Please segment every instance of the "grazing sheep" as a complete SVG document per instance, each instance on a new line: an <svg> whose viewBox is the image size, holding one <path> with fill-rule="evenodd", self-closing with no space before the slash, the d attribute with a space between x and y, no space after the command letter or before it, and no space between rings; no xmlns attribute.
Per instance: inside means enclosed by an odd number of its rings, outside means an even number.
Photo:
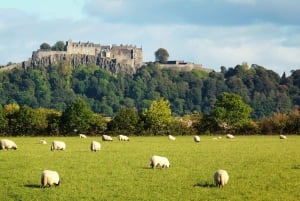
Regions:
<svg viewBox="0 0 300 201"><path fill-rule="evenodd" d="M198 143L199 141L200 143L200 136L196 135L194 137L194 141Z"/></svg>
<svg viewBox="0 0 300 201"><path fill-rule="evenodd" d="M218 170L219 171L215 172L214 177L215 184L219 187L223 187L224 185L228 183L229 177L229 176L226 170L220 170L222 169Z"/></svg>
<svg viewBox="0 0 300 201"><path fill-rule="evenodd" d="M83 139L87 138L87 136L83 134L79 134L80 139L81 138L85 138Z"/></svg>
<svg viewBox="0 0 300 201"><path fill-rule="evenodd" d="M119 141L129 141L129 137L124 135L119 135L118 137Z"/></svg>
<svg viewBox="0 0 300 201"><path fill-rule="evenodd" d="M41 175L41 187L45 188L46 186L50 186L49 187L53 185L58 186L60 184L60 180L59 175L56 171L48 170L44 170Z"/></svg>
<svg viewBox="0 0 300 201"><path fill-rule="evenodd" d="M102 135L102 140L105 141L113 141L112 137L108 135Z"/></svg>
<svg viewBox="0 0 300 201"><path fill-rule="evenodd" d="M90 147L91 151L97 152L95 151L100 151L101 147L101 144L100 143L96 141L92 141Z"/></svg>
<svg viewBox="0 0 300 201"><path fill-rule="evenodd" d="M46 140L40 140L40 144L47 144Z"/></svg>
<svg viewBox="0 0 300 201"><path fill-rule="evenodd" d="M279 138L282 139L286 139L288 138L284 135L280 135Z"/></svg>
<svg viewBox="0 0 300 201"><path fill-rule="evenodd" d="M17 148L17 147L16 143L11 140L6 139L2 139L0 142L0 150L5 149L12 149L16 150Z"/></svg>
<svg viewBox="0 0 300 201"><path fill-rule="evenodd" d="M232 134L228 134L227 133L226 138L231 139L235 138L234 137Z"/></svg>
<svg viewBox="0 0 300 201"><path fill-rule="evenodd" d="M155 155L151 157L150 162L150 167L154 169L158 167L163 168L169 168L170 166L169 160L165 157Z"/></svg>
<svg viewBox="0 0 300 201"><path fill-rule="evenodd" d="M175 141L176 139L174 136L170 135L168 135L168 138L171 140Z"/></svg>
<svg viewBox="0 0 300 201"><path fill-rule="evenodd" d="M65 142L61 141L53 141L51 147L51 151L58 150L65 150L66 149L66 145Z"/></svg>

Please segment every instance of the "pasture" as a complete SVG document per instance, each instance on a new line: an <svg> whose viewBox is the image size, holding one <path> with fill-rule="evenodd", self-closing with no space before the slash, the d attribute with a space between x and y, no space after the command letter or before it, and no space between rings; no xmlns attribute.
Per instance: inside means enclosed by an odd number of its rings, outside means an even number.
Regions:
<svg viewBox="0 0 300 201"><path fill-rule="evenodd" d="M83 140L78 137L23 137L6 137L16 142L19 150L0 151L0 200L11 201L19 200L28 201L54 200L58 201L97 200L137 200L141 201L178 200L273 200L292 201L300 199L300 136L290 136L285 140L280 140L278 136L238 136L234 139L225 139L213 140L213 136L201 136L201 143L195 143L192 136L177 136L175 141L169 140L167 136L153 137L130 137L130 142L119 142L115 136L112 142L103 142L100 137L89 137ZM57 170L61 178L61 185L57 187L45 188L40 188L40 176L43 169ZM172 166L168 169L149 169L149 159L154 154L168 157ZM223 188L217 188L213 183L213 173L220 168L227 170L229 174L229 183ZM66 150L50 152L51 140L61 140L66 142ZM90 144L92 140L100 141L101 145L101 152L90 152ZM40 139L45 139L48 144L39 144Z"/></svg>

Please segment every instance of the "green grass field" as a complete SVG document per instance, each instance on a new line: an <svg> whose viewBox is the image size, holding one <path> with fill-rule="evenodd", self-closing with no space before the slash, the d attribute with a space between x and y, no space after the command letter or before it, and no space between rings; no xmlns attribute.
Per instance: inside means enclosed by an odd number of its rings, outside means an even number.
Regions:
<svg viewBox="0 0 300 201"><path fill-rule="evenodd" d="M27 137L7 138L17 142L18 150L0 151L0 200L6 201L13 200L32 201L37 200L41 201L48 200L58 201L97 200L134 200L138 201L147 200L183 201L188 200L246 200L295 201L300 199L300 136L288 136L288 140L279 140L278 136L238 136L234 139L230 140L223 138L219 140L213 140L211 136L203 136L200 143L193 143L193 136L178 136L176 141L171 141L166 137L131 137L131 142L119 142L115 137L113 142L102 142L101 137L90 137L83 139L76 137L51 137L47 138ZM61 178L61 185L57 187L45 188L40 188L40 176L43 169L49 169L58 171ZM172 166L168 169L149 169L149 159L154 154L168 157ZM213 183L213 173L220 168L227 170L230 176L228 184L223 188L217 188ZM66 151L50 151L51 141L55 139L65 141L67 146ZM90 151L89 146L92 139L101 142L101 151L96 153ZM39 144L40 139L44 139L49 143L45 145Z"/></svg>

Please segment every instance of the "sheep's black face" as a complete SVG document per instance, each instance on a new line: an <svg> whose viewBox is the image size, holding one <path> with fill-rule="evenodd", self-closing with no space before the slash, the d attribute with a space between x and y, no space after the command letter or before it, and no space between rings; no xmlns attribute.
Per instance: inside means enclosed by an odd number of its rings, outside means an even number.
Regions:
<svg viewBox="0 0 300 201"><path fill-rule="evenodd" d="M55 184L55 186L59 186L60 185L60 181L57 182L59 183Z"/></svg>

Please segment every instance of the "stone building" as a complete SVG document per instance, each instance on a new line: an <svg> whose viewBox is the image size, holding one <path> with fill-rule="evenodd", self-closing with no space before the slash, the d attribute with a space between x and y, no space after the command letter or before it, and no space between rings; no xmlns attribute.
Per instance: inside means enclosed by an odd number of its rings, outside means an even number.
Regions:
<svg viewBox="0 0 300 201"><path fill-rule="evenodd" d="M117 73L123 71L130 74L135 73L136 69L143 65L143 53L142 48L137 48L136 46L128 45L104 45L96 44L88 42L83 43L81 42L74 42L71 40L67 40L64 51L40 50L34 51L32 54L31 62L24 63L25 68L30 66L34 67L38 66L42 66L47 67L62 61L69 63L73 67L81 64L84 65L98 65L103 68L112 72L113 73Z"/></svg>

